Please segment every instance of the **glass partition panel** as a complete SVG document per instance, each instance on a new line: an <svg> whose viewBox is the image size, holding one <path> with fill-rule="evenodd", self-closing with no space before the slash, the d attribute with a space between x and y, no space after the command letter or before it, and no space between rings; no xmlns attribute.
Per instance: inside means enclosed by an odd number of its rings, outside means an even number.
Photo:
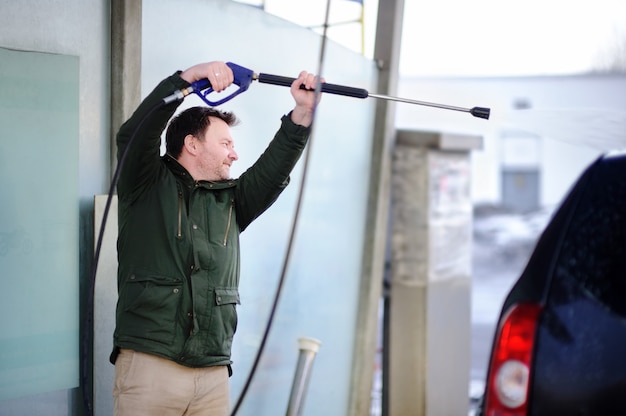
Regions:
<svg viewBox="0 0 626 416"><path fill-rule="evenodd" d="M79 386L79 285L78 276L79 200L78 196L79 94L79 59L72 56L17 51L0 48L0 195L0 278L3 288L0 295L0 400L71 388Z"/></svg>

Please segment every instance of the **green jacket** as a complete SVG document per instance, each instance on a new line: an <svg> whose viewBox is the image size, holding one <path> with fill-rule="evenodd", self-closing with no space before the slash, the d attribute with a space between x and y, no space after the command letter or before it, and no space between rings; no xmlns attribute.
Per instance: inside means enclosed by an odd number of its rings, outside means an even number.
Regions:
<svg viewBox="0 0 626 416"><path fill-rule="evenodd" d="M231 345L237 324L236 305L240 303L238 290L240 270L239 234L274 202L289 182L289 175L303 151L309 135L309 129L293 123L288 116L283 116L281 126L266 150L254 164L237 179L215 182L203 181L195 182L183 167L170 155L160 156L160 136L180 102L158 106L163 98L189 85L177 73L162 81L122 126L117 135L118 159L128 150L118 181L118 217L119 225L118 248L118 299L113 351L110 362L115 362L119 348L127 348L164 357L190 367L230 365ZM127 146L136 130L136 138Z"/></svg>

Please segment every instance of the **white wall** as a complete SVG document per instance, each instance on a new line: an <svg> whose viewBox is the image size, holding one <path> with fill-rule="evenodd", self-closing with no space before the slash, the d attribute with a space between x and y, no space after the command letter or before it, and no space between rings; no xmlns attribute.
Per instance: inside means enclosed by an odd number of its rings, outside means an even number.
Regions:
<svg viewBox="0 0 626 416"><path fill-rule="evenodd" d="M558 203L584 168L602 152L623 146L626 141L626 75L580 75L556 77L464 78L401 78L399 84L399 95L403 97L469 108L476 106L491 108L491 120L477 119L466 113L399 104L397 114L397 125L404 128L476 134L484 135L484 149L472 153L472 196L475 203L499 203L501 199L501 187L500 172L503 151L499 138L508 132L519 130L539 135L541 164L540 203L544 206L550 206ZM516 100L524 100L530 103L530 109L517 111L514 107Z"/></svg>

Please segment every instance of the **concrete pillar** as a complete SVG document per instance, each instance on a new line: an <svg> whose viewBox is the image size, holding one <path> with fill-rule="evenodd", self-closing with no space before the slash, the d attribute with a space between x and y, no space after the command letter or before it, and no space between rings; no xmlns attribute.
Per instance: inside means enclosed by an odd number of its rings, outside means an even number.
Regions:
<svg viewBox="0 0 626 416"><path fill-rule="evenodd" d="M132 114L139 104L141 99L142 8L142 0L111 0L111 136L111 176L117 165L115 136L120 126Z"/></svg>
<svg viewBox="0 0 626 416"><path fill-rule="evenodd" d="M370 415L371 400L379 323L379 308L385 264L385 250L388 227L392 148L395 135L395 103L377 99L373 129L374 138L371 151L368 208L366 220L366 235L363 244L363 269L360 289L352 367L351 386L348 415ZM400 44L401 40L404 6L404 0L388 0L379 3L374 59L379 69L376 92L387 95L395 95L397 90Z"/></svg>
<svg viewBox="0 0 626 416"><path fill-rule="evenodd" d="M470 364L472 203L470 197L470 150L482 147L482 137L408 131L398 131L392 169L392 201L391 268L389 349L389 416L446 416L467 415L469 410L468 388Z"/></svg>

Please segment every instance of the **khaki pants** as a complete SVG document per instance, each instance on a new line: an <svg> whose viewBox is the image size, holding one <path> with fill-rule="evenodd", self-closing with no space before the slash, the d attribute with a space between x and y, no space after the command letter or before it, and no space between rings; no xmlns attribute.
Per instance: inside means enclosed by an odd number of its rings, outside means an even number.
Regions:
<svg viewBox="0 0 626 416"><path fill-rule="evenodd" d="M115 378L113 391L115 416L228 416L229 408L229 378L227 366L221 366L202 368L189 368L160 357L130 350L122 349L115 363Z"/></svg>

